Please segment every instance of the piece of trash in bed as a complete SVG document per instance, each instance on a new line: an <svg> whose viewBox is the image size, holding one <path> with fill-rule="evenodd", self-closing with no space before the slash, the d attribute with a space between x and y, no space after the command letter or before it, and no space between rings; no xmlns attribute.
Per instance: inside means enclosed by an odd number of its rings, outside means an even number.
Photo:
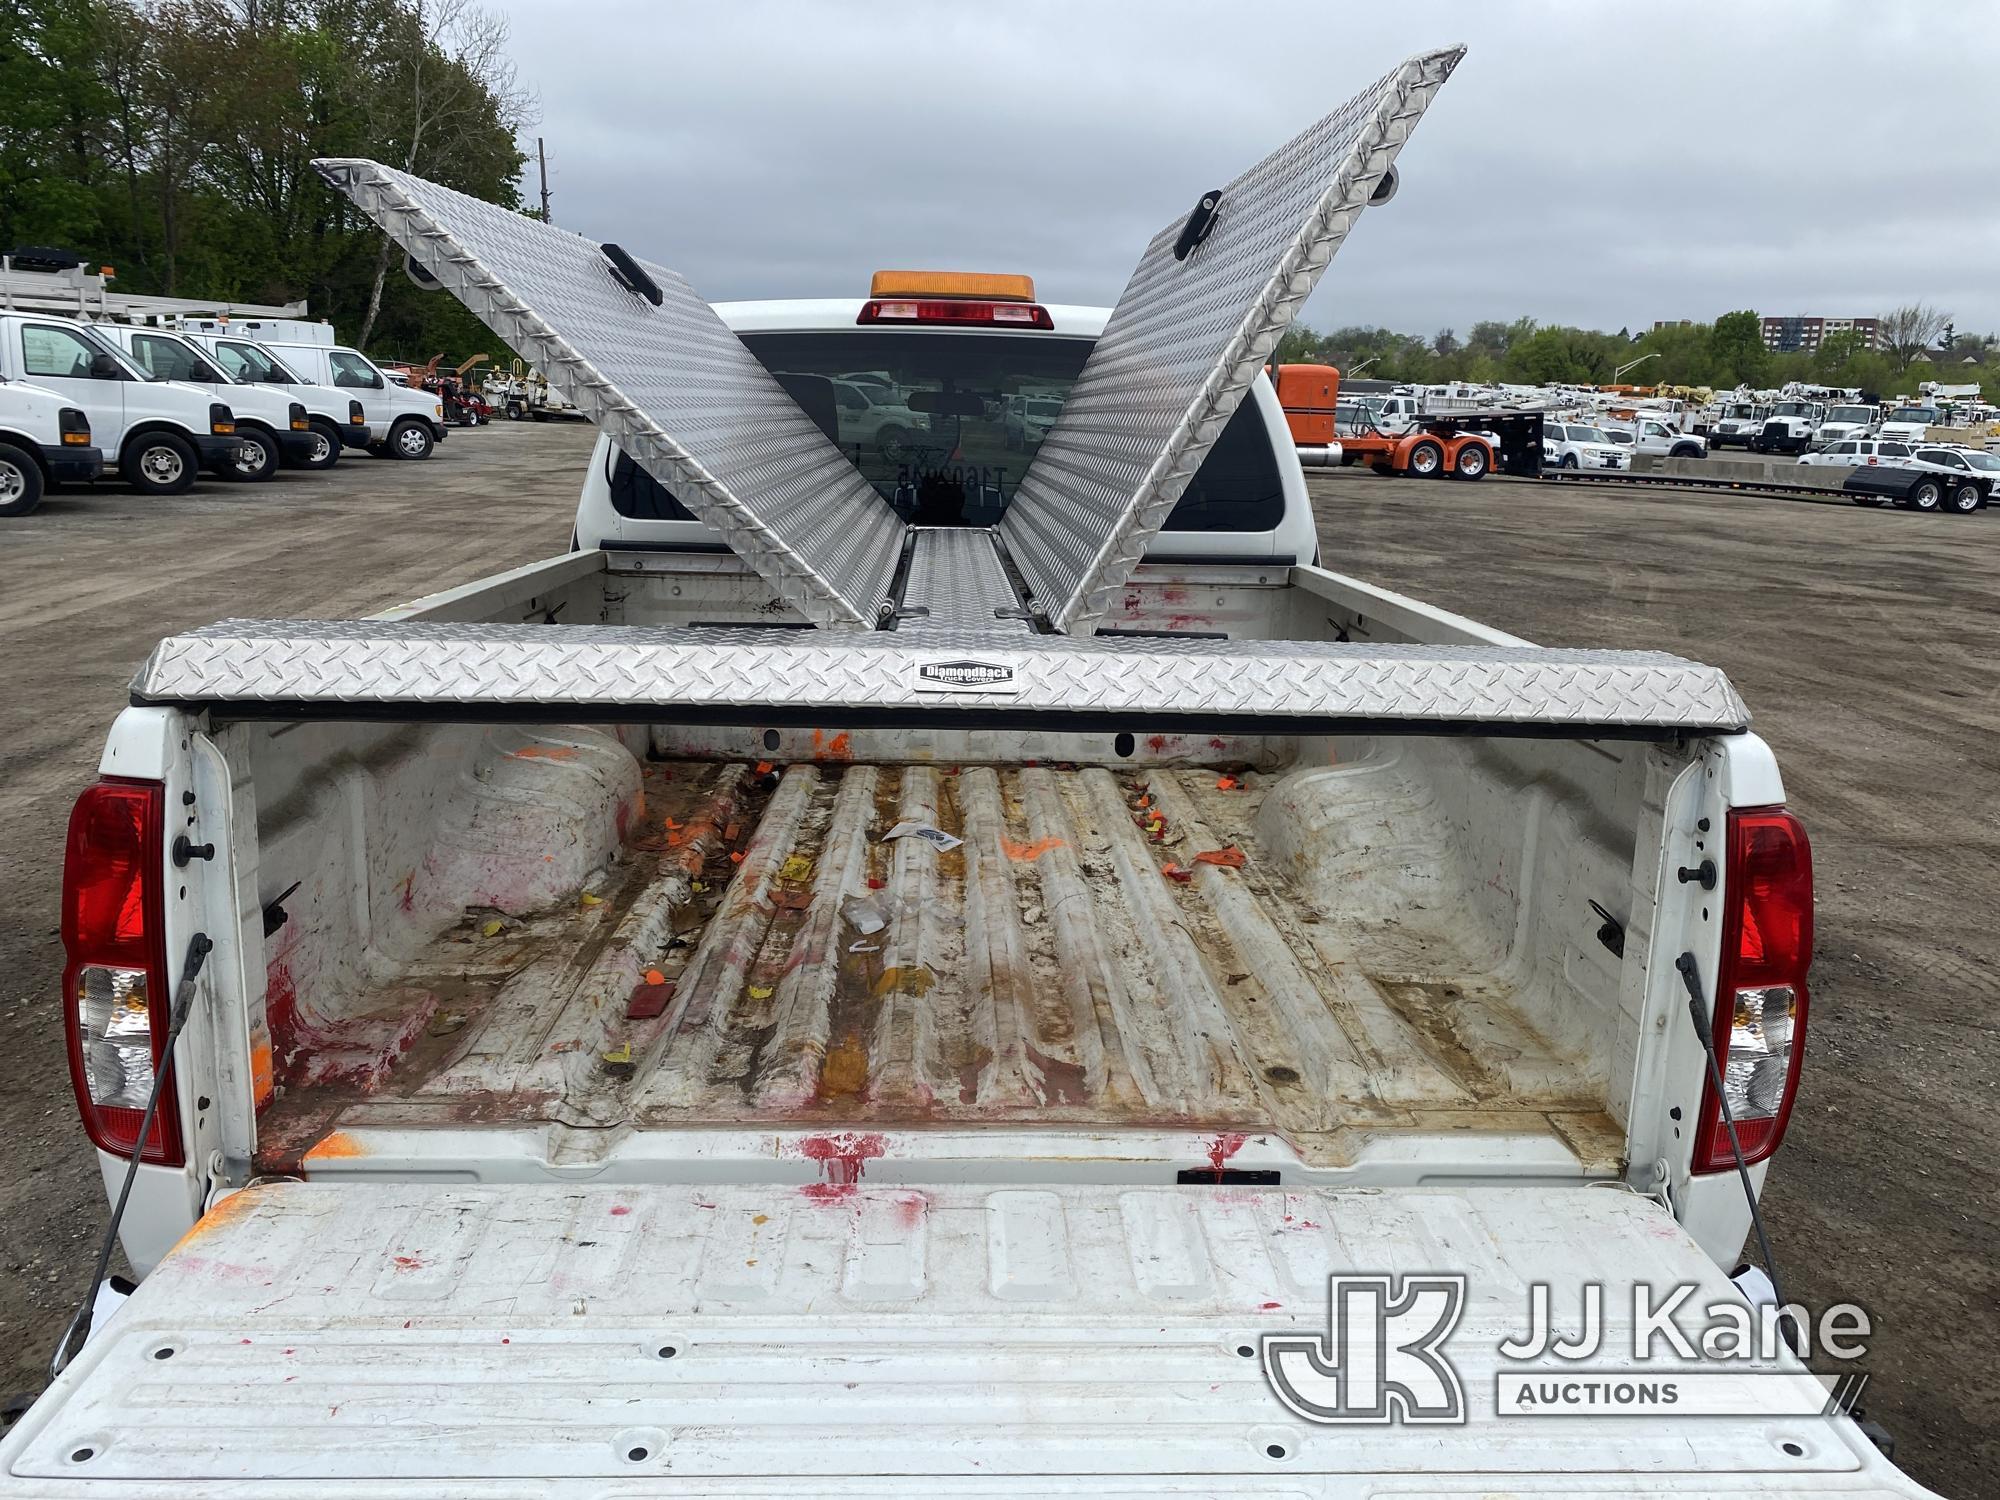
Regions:
<svg viewBox="0 0 2000 1500"><path fill-rule="evenodd" d="M1206 850L1197 853L1193 856L1194 862L1239 870L1245 866L1246 858L1240 849L1233 846L1218 849Z"/></svg>
<svg viewBox="0 0 2000 1500"><path fill-rule="evenodd" d="M858 895L848 895L841 903L842 914L855 928L859 934L866 936L883 930L887 924L887 915L883 910L879 900Z"/></svg>
<svg viewBox="0 0 2000 1500"><path fill-rule="evenodd" d="M910 821L897 823L881 837L884 842L909 837L920 838L944 853L962 846L963 840L929 824Z"/></svg>
<svg viewBox="0 0 2000 1500"><path fill-rule="evenodd" d="M662 1015L675 992L675 982L650 977L658 971L649 971L648 978L634 987L628 999L625 1016L629 1020L653 1019Z"/></svg>

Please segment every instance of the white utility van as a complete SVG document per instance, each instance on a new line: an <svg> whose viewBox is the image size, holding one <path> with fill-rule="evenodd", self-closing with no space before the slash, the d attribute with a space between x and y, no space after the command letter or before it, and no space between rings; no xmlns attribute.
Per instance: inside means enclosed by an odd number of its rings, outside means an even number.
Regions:
<svg viewBox="0 0 2000 1500"><path fill-rule="evenodd" d="M277 353L218 320L188 320L177 329L214 357L215 362L234 379L248 384L278 387L306 407L310 427L317 440L302 466L309 468L330 468L337 462L344 448L368 448L373 440L363 402L352 392L310 382L282 360Z"/></svg>
<svg viewBox="0 0 2000 1500"><path fill-rule="evenodd" d="M228 402L236 417L236 434L242 441L233 459L214 465L214 472L225 478L253 481L269 480L281 466L305 466L326 440L313 430L306 407L280 389L235 381L193 341L171 330L106 323L93 325L96 331L113 342L154 380L171 380L201 388Z"/></svg>
<svg viewBox="0 0 2000 1500"><path fill-rule="evenodd" d="M0 380L0 517L26 516L37 509L50 486L68 481L88 483L96 478L103 468L102 453L95 447L87 415L48 388L17 380Z"/></svg>
<svg viewBox="0 0 2000 1500"><path fill-rule="evenodd" d="M132 487L150 495L176 495L192 485L201 469L234 462L241 445L232 408L209 390L172 381L154 381L94 327L53 316L0 313L0 377L45 387L86 415L97 445Z"/></svg>
<svg viewBox="0 0 2000 1500"><path fill-rule="evenodd" d="M391 380L378 364L354 348L299 335L323 327L330 341L333 330L324 324L304 324L260 332L254 319L235 325L317 386L330 386L361 402L368 413L368 451L398 458L430 458L431 449L444 440L444 403L433 391L413 390L398 380Z"/></svg>

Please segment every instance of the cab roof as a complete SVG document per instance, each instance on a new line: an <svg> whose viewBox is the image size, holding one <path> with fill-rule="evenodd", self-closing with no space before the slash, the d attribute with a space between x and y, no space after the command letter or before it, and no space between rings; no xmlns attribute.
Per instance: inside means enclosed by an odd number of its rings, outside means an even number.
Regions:
<svg viewBox="0 0 2000 1500"><path fill-rule="evenodd" d="M763 300L715 303L714 311L736 333L845 331L855 328L866 298L848 298ZM982 335L992 331L1025 337L1049 336L1096 337L1102 333L1112 310L1102 307L1042 303L1053 323L1052 331L1024 330L1016 326L987 329L956 324L931 326L882 324L868 325L874 331L930 333L941 331Z"/></svg>

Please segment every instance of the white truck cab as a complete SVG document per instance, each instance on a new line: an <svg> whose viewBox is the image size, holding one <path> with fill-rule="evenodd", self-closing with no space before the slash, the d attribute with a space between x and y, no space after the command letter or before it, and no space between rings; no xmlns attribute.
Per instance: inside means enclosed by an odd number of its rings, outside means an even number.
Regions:
<svg viewBox="0 0 2000 1500"><path fill-rule="evenodd" d="M716 311L900 515L917 525L989 527L996 524L1050 429L1052 417L1023 420L1015 403L1058 407L1110 315L1103 307L1049 305L1050 327L976 331L924 324L859 326L862 298L718 303ZM1273 457L1291 452L1291 435L1274 387L1262 375L1148 552L1150 561L1218 559L1283 566L1312 562L1318 553L1310 503L1299 465ZM600 434L584 477L573 541L575 546L727 553L725 542Z"/></svg>
<svg viewBox="0 0 2000 1500"><path fill-rule="evenodd" d="M1713 449L1735 446L1751 449L1760 434L1768 409L1758 402L1737 400L1724 402L1707 436L1709 446Z"/></svg>
<svg viewBox="0 0 2000 1500"><path fill-rule="evenodd" d="M281 466L303 466L318 453L327 439L313 430L306 406L278 388L244 383L231 378L197 343L175 331L113 323L93 324L99 333L113 342L153 379L196 386L227 402L236 416L237 435L242 441L233 458L212 466L220 477L250 481L269 480Z"/></svg>
<svg viewBox="0 0 2000 1500"><path fill-rule="evenodd" d="M38 508L49 487L65 482L91 482L103 468L102 452L95 446L87 415L52 389L18 380L0 380L0 517L26 516Z"/></svg>
<svg viewBox="0 0 2000 1500"><path fill-rule="evenodd" d="M1825 418L1826 406L1819 401L1799 398L1787 398L1774 402L1751 444L1753 450L1762 453L1802 453L1811 445L1815 433Z"/></svg>
<svg viewBox="0 0 2000 1500"><path fill-rule="evenodd" d="M1903 404L1893 409L1877 428L1875 436L1914 444L1926 442L1929 428L1942 422L1938 406L1927 404Z"/></svg>
<svg viewBox="0 0 2000 1500"><path fill-rule="evenodd" d="M1866 437L1881 415L1877 407L1865 404L1834 404L1828 408L1813 437L1813 447L1824 447L1840 441Z"/></svg>
<svg viewBox="0 0 2000 1500"><path fill-rule="evenodd" d="M178 382L153 380L92 326L52 316L0 313L0 377L43 386L86 414L97 445L132 487L151 495L178 494L193 484L200 469L234 462L241 445L232 408L212 391Z"/></svg>

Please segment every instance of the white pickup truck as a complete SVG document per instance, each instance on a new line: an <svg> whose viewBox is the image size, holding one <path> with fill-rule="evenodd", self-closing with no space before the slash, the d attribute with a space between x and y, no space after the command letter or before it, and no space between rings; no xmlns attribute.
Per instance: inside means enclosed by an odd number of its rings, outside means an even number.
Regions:
<svg viewBox="0 0 2000 1500"><path fill-rule="evenodd" d="M1665 655L1538 647L1341 573L1337 525L1320 568L1305 483L1262 362L1460 54L1421 55L1160 233L1112 313L1042 305L1026 277L882 272L867 300L707 308L672 271L365 161L320 169L601 426L568 553L360 621L227 621L160 644L73 815L63 889L64 1005L78 1098L142 1280L0 1445L0 1492L293 1495L1512 1493L1918 1495L1789 1352L1667 1351L1630 1379L1636 1299L1688 1289L1679 1328L1753 1311L1728 1278L1798 1088L1811 952L1811 858L1770 754L1722 673ZM1357 1334L1329 1306L1390 1278L1456 1320L1444 1344ZM837 382L884 371L926 427L896 456L845 431ZM1510 1338L1552 1306L1565 1331L1605 1335L1594 1365ZM1009 444L1008 399L1024 389L1067 393L1048 433ZM1577 1421L1590 1368L1619 1409Z"/></svg>

